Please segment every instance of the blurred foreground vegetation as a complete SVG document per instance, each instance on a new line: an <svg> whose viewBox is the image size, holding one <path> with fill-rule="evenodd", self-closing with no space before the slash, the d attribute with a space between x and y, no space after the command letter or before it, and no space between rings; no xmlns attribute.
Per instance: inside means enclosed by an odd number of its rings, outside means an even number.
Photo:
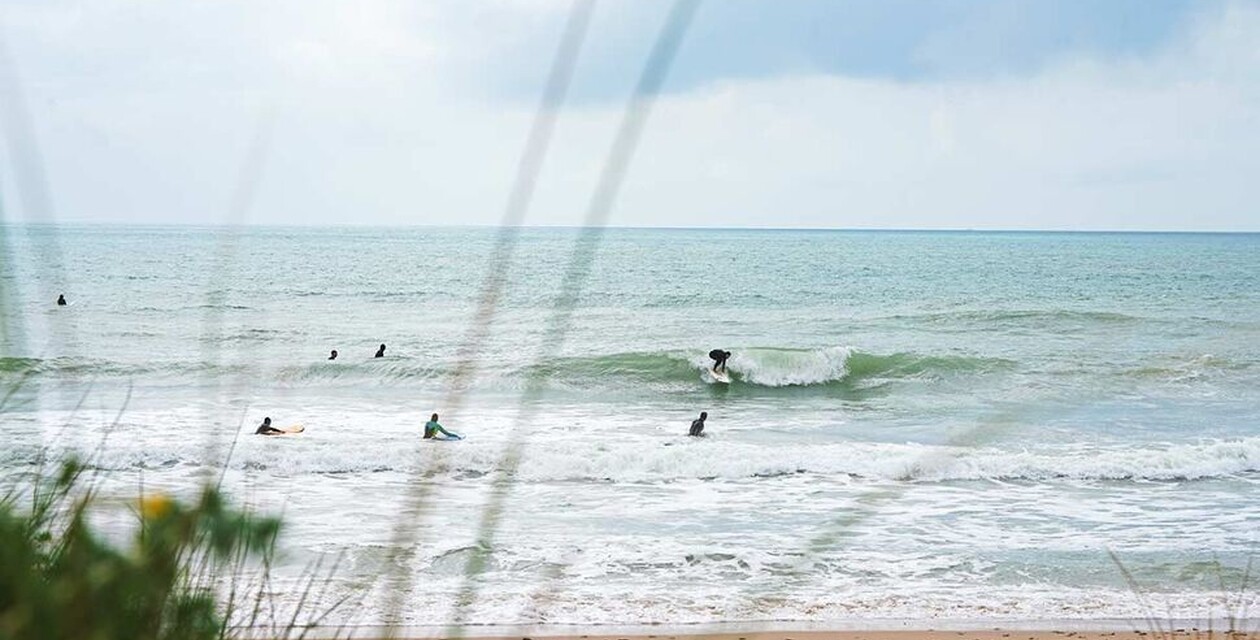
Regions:
<svg viewBox="0 0 1260 640"><path fill-rule="evenodd" d="M83 466L73 461L64 463L55 477L36 480L28 491L0 497L0 640L15 639L135 640L140 639L221 639L229 634L228 622L243 602L233 587L221 588L214 576L233 574L222 569L254 562L270 565L280 524L278 519L256 516L231 507L217 488L205 487L194 502L184 503L161 494L144 496L133 506L138 520L135 531L123 545L109 542L91 527L91 515L101 504L82 481Z"/></svg>

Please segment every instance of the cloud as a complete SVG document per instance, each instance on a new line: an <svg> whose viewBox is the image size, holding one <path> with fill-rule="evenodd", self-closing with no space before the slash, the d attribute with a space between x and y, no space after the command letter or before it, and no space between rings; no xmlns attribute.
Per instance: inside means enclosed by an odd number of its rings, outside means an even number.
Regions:
<svg viewBox="0 0 1260 640"><path fill-rule="evenodd" d="M1204 15L1184 36L1153 57L1104 60L1085 56L1065 59L1035 75L931 83L852 78L823 74L725 82L660 101L614 219L622 224L743 226L1124 229L1259 229L1260 221L1250 177L1260 171L1255 149L1260 147L1260 48L1260 9L1241 4ZM546 222L572 221L556 212L579 211L604 150L590 141L609 139L611 109L586 108L569 115L538 209Z"/></svg>
<svg viewBox="0 0 1260 640"><path fill-rule="evenodd" d="M108 4L21 5L6 15L62 220L216 223L224 218L236 176L263 113L275 112L275 131L251 221L281 224L490 224L497 223L532 114L533 98L507 98L486 89L508 68L538 89L547 64L503 58L546 32L555 34L566 3L493 3L475 6L400 2L192 5L121 0ZM617 224L650 225L987 228L1260 229L1252 183L1260 168L1253 151L1260 146L1260 6L1239 2L1202 12L1176 36L1145 55L1102 55L1090 49L1064 49L1019 73L918 78L843 73L810 65L749 74L712 74L702 82L678 85L657 104L612 220ZM579 100L562 118L530 222L568 225L579 221L623 108L614 100ZM657 23L645 15L622 35L626 57L641 61ZM585 74L602 68L598 58L583 58ZM627 92L635 77L628 71L617 78Z"/></svg>
<svg viewBox="0 0 1260 640"><path fill-rule="evenodd" d="M1100 57L1143 56L1156 50L1176 34L1193 11L1205 11L1217 6L1215 0L1113 0L1103 3L1067 3L1056 0L902 0L800 0L773 3L762 0L724 0L703 5L673 68L666 92L690 91L715 82L772 78L784 75L818 75L907 81L976 80L1036 73L1065 57L1083 54ZM622 100L664 13L666 2L620 1L601 3L574 91L578 102ZM521 70L545 66L556 34L551 29L535 29L533 34L494 44L511 63L498 68L505 81L493 84L494 95L508 98L535 94L534 76Z"/></svg>

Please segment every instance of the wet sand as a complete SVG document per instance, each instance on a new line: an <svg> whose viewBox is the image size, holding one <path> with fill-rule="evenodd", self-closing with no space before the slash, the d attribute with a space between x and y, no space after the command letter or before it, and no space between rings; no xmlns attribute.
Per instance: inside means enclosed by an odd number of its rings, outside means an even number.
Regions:
<svg viewBox="0 0 1260 640"><path fill-rule="evenodd" d="M1069 640L1214 640L1260 640L1260 631L1254 626L1247 626L1248 631L1231 632L1220 628L1181 627L1167 628L1161 629L1108 629L1044 630L993 627L972 630L912 629L881 630L877 629L866 630L742 632L622 634L564 634L460 635L449 633L418 633L404 631L393 637L410 640L551 640ZM375 629L367 635L352 631L348 637L364 639L387 637L380 629Z"/></svg>

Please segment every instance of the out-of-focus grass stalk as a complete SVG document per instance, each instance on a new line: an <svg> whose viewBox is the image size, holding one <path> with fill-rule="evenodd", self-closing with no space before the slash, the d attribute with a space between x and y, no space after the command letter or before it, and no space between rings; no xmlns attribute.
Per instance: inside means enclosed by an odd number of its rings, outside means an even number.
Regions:
<svg viewBox="0 0 1260 640"><path fill-rule="evenodd" d="M541 365L559 353L571 328L573 317L602 239L603 233L660 90L699 5L699 0L674 0L652 47L609 151L585 215L582 228L571 252L558 296L553 306L535 361ZM519 466L549 373L545 367L534 367L526 382L505 452L493 474L490 496L482 511L476 541L463 570L465 579L456 600L455 615L447 635L460 638L478 593L481 575L493 550L494 539Z"/></svg>

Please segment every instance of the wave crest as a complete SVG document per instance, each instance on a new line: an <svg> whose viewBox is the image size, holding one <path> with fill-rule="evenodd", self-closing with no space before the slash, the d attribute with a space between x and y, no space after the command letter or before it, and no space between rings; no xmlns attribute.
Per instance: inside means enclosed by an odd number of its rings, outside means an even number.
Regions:
<svg viewBox="0 0 1260 640"><path fill-rule="evenodd" d="M1004 359L954 355L927 355L905 352L884 355L860 351L850 347L836 346L816 349L760 348L734 349L728 367L733 385L769 388L857 385L863 382L913 378L939 378L951 375L1002 370L1013 367L1015 363ZM714 382L704 375L712 363L705 352L682 351L611 354L589 358L562 358L530 369L526 374L543 375L563 384L590 386L610 378L621 379L629 378L648 384Z"/></svg>
<svg viewBox="0 0 1260 640"><path fill-rule="evenodd" d="M219 376L236 376L288 385L355 384L367 382L400 383L438 381L450 372L449 366L441 361L405 357L329 362L324 360L280 366L256 362L216 363L197 361L164 361L128 363L97 359L64 357L45 360L34 358L0 358L0 376L36 375L63 378L105 378L144 377L156 380L181 380ZM851 386L898 379L941 378L952 375L998 371L1015 365L1009 360L957 355L928 355L913 353L876 354L838 346L817 349L751 348L736 349L728 365L734 386L765 388L810 387L833 385ZM710 381L705 375L711 363L704 351L618 352L594 357L561 358L540 364L484 371L484 380L493 386L537 375L562 388L592 388L623 385L629 380L643 385L682 388ZM253 334L244 334L234 339L255 339Z"/></svg>

